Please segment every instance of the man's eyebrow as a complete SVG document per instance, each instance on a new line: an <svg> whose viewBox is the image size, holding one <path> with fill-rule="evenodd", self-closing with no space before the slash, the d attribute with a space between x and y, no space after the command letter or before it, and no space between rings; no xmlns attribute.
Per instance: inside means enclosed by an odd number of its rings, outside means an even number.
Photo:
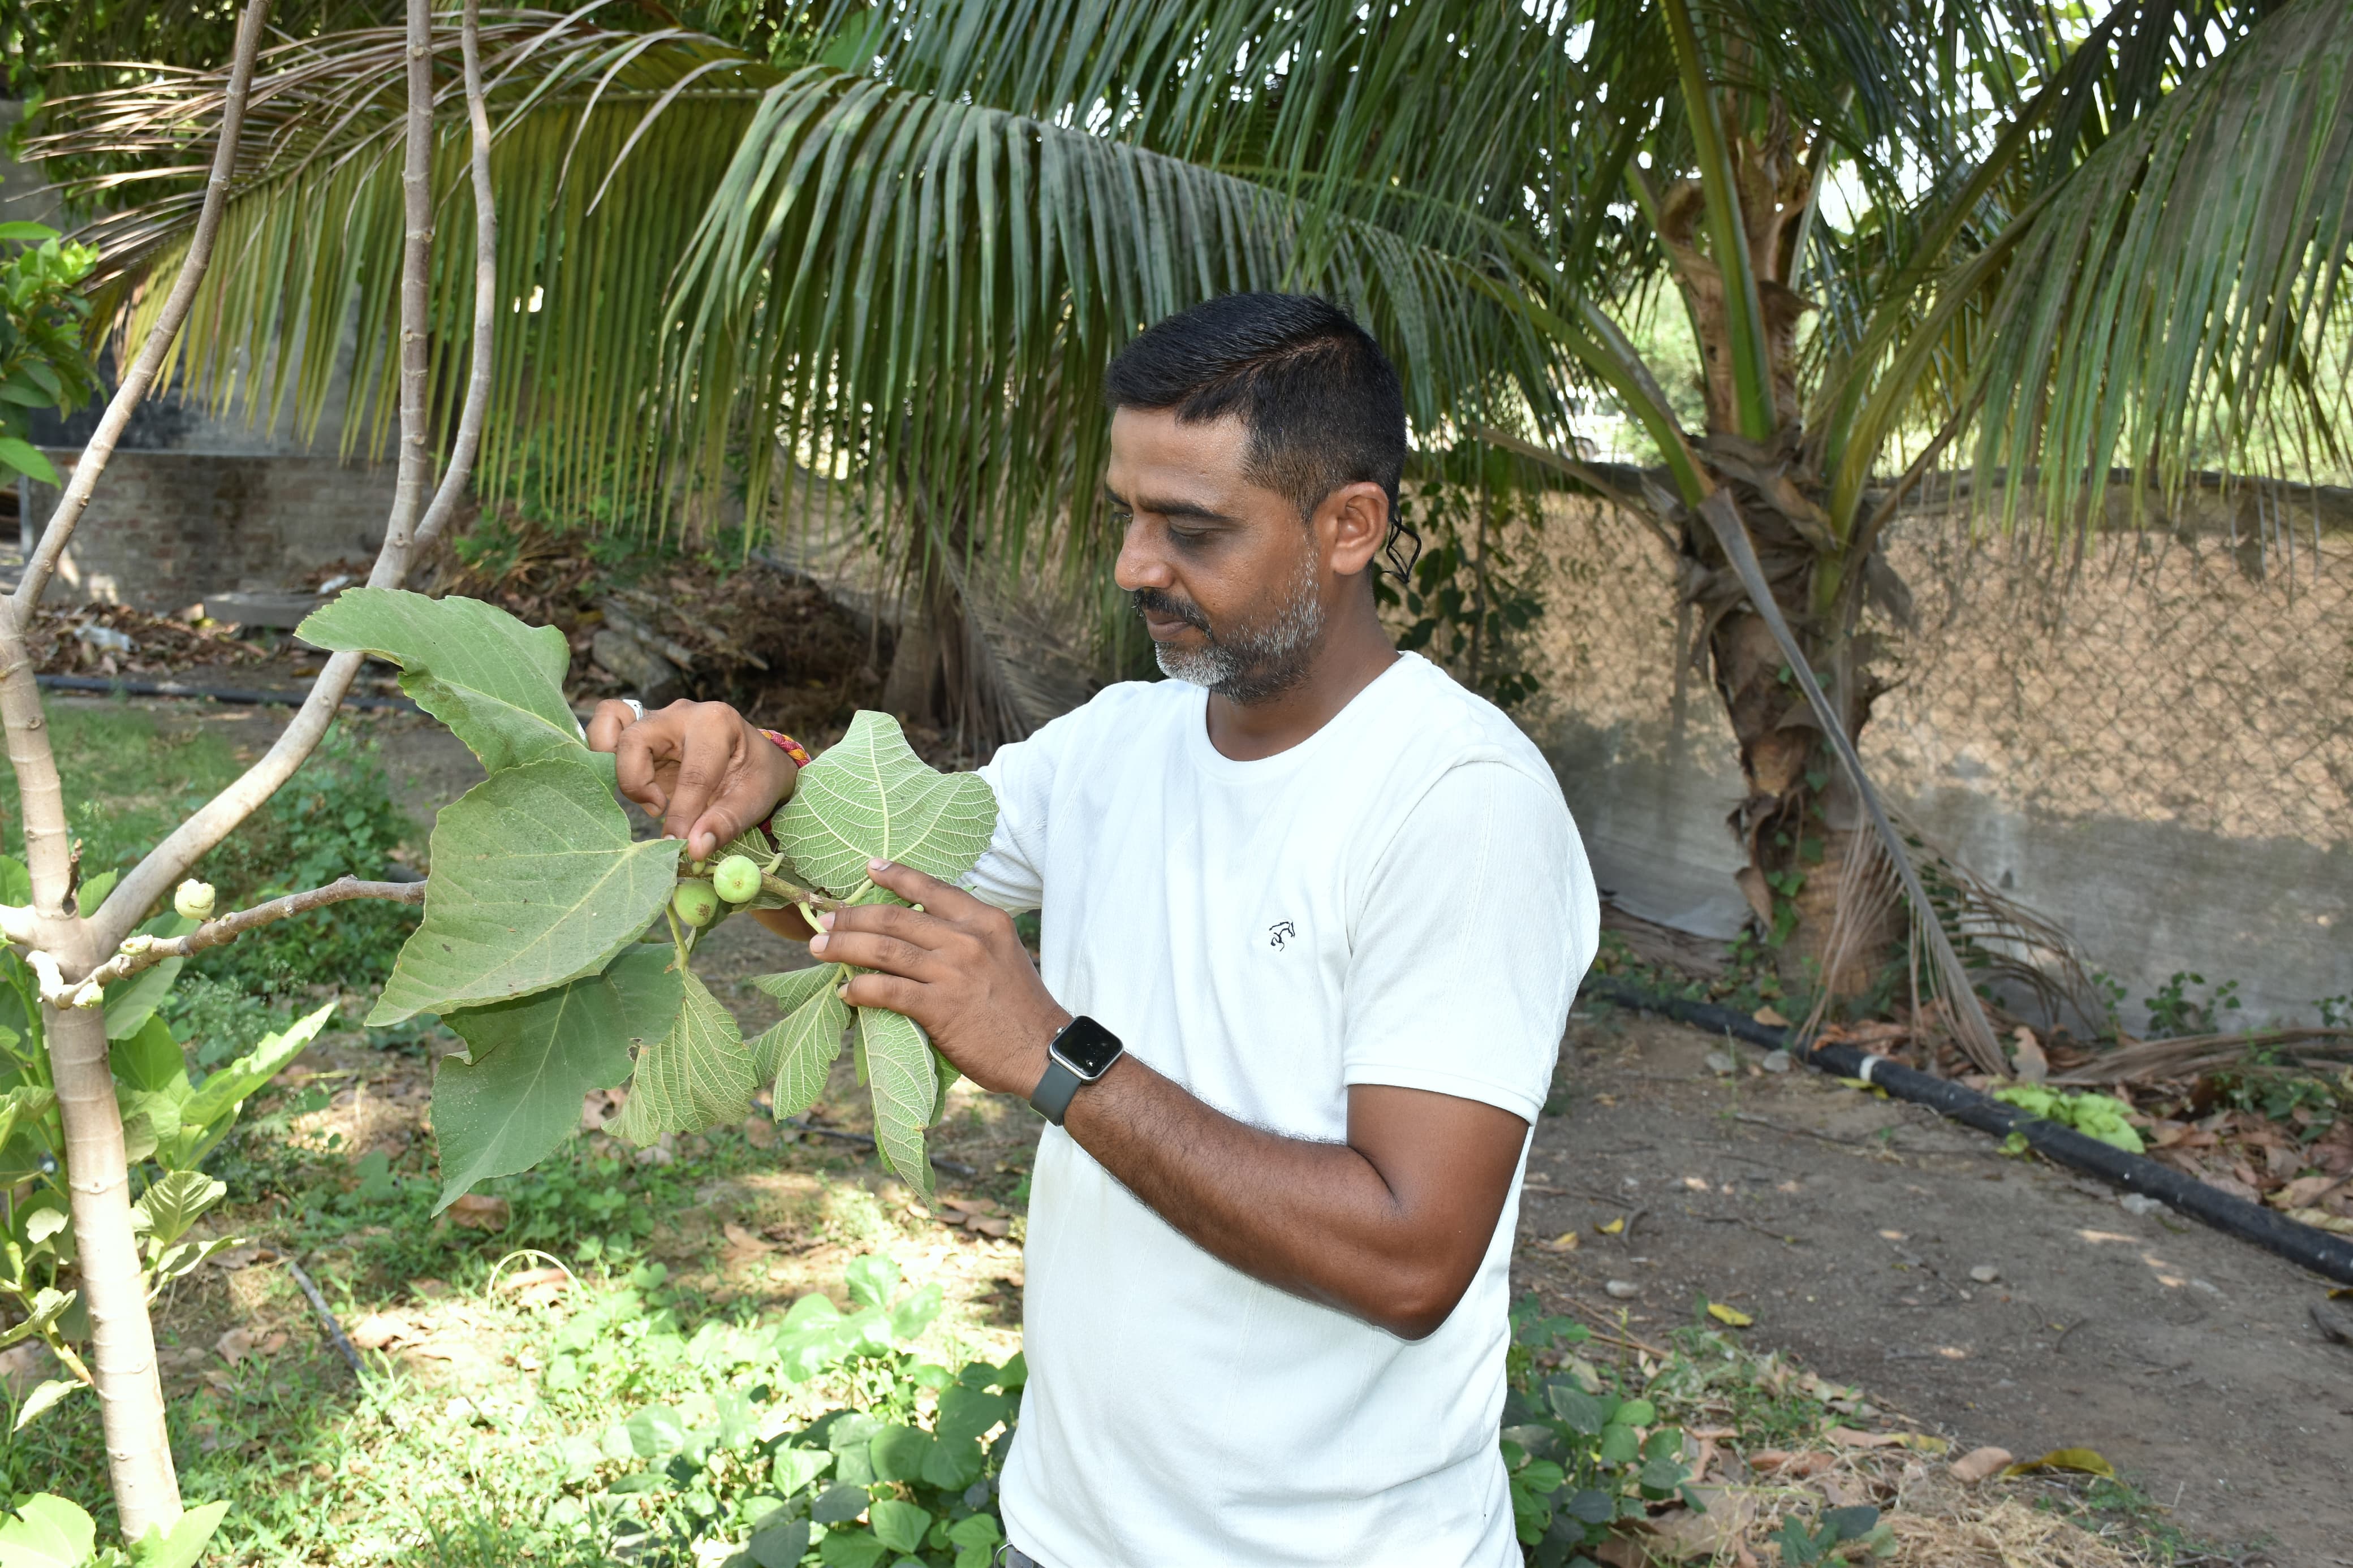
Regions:
<svg viewBox="0 0 2353 1568"><path fill-rule="evenodd" d="M1131 502L1106 485L1103 491L1106 501L1115 509L1143 512L1156 516L1222 522L1236 521L1236 518L1198 502L1176 499L1155 500L1145 496Z"/></svg>

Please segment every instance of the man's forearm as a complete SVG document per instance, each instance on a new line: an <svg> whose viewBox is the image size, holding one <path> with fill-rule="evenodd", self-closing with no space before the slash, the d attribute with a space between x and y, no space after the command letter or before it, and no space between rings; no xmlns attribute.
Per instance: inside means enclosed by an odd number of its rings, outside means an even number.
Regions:
<svg viewBox="0 0 2353 1568"><path fill-rule="evenodd" d="M1132 1056L1073 1099L1065 1126L1080 1145L1149 1207L1212 1255L1266 1283L1349 1313L1407 1338L1421 1338L1440 1326L1461 1294L1494 1223L1496 1207L1487 1207L1481 1234L1432 1237L1428 1213L1416 1213L1416 1194L1398 1192L1372 1160L1355 1147L1279 1136L1223 1114ZM1436 1100L1409 1090L1372 1091Z"/></svg>

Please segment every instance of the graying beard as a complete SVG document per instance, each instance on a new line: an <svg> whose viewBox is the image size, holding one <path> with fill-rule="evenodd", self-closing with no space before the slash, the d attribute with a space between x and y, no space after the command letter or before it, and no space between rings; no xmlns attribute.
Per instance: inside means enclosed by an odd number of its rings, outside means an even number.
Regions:
<svg viewBox="0 0 2353 1568"><path fill-rule="evenodd" d="M1265 626L1222 640L1205 630L1206 646L1198 650L1184 650L1155 644L1155 658L1165 676L1203 687L1242 707L1265 702L1293 689L1304 679L1324 624L1324 609L1317 596L1313 560L1303 563L1282 605Z"/></svg>

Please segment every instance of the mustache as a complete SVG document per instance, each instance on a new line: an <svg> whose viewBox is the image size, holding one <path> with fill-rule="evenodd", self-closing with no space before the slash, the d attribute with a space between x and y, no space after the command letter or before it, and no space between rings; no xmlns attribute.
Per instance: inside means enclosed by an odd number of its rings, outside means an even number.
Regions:
<svg viewBox="0 0 2353 1568"><path fill-rule="evenodd" d="M1211 631L1208 620L1197 605L1156 589L1145 588L1130 592L1133 609L1140 615L1147 611L1176 618L1205 633Z"/></svg>

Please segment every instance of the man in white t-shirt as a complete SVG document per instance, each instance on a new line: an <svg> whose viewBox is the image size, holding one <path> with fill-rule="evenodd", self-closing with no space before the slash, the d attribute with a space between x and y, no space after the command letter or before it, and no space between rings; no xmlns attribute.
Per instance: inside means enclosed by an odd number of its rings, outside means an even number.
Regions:
<svg viewBox="0 0 2353 1568"><path fill-rule="evenodd" d="M1114 575L1142 614L1168 681L1116 685L988 763L1001 809L993 844L962 890L885 864L874 879L922 907L848 910L809 938L813 953L863 968L848 998L903 1012L978 1086L1028 1099L1049 1116L1035 1166L1026 1258L1025 1345L1030 1374L1000 1497L1014 1561L1052 1568L1304 1564L1505 1568L1521 1563L1496 1437L1504 1392L1509 1259L1526 1136L1547 1090L1566 1014L1598 940L1598 903L1577 835L1542 755L1505 717L1420 658L1396 652L1376 615L1375 571L1394 541L1407 432L1397 374L1372 340L1332 305L1291 295L1211 300L1142 333L1110 367L1109 500L1125 532ZM793 764L730 709L685 702L639 721L620 703L599 710L591 742L617 751L621 785L702 855L789 794ZM1041 910L1042 965L1033 969L1005 911Z"/></svg>

